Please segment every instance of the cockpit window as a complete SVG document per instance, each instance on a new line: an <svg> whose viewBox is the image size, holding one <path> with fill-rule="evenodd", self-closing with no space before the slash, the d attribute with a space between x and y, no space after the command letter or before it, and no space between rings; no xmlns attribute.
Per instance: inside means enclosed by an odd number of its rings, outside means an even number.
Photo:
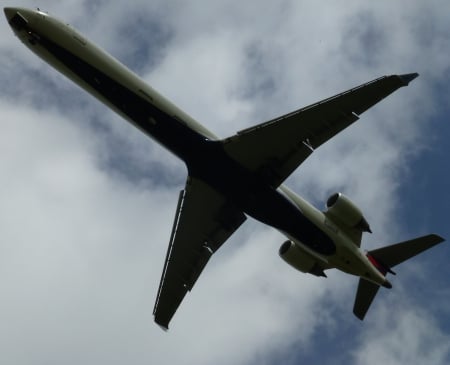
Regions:
<svg viewBox="0 0 450 365"><path fill-rule="evenodd" d="M28 23L28 22L18 11L10 20L9 22L11 26L15 29L19 31L27 27Z"/></svg>

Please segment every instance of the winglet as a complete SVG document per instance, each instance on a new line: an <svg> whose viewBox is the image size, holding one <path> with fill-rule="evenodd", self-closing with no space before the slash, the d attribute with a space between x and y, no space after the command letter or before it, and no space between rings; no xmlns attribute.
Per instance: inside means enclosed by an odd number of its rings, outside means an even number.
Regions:
<svg viewBox="0 0 450 365"><path fill-rule="evenodd" d="M413 80L419 76L419 74L417 73L411 73L409 74L405 74L397 76L400 78L400 79L403 85L406 86Z"/></svg>

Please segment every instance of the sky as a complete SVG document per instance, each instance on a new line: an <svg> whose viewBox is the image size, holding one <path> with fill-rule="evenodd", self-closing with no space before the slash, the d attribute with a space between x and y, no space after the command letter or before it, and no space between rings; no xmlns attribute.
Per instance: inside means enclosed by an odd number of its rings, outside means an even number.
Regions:
<svg viewBox="0 0 450 365"><path fill-rule="evenodd" d="M363 323L351 314L358 278L330 270L327 279L301 274L278 258L278 249L285 239L279 232L249 219L214 256L176 314L167 333L153 323L152 312L172 226L179 190L183 189L187 168L167 151L55 71L23 46L3 19L0 23L0 184L0 362L7 364L239 364L361 364L450 363L450 290L449 246L447 242L396 268L392 290L381 289ZM124 7L123 2L73 0L57 1L5 3L1 6L38 7L65 21L140 75L144 80L217 135L226 138L237 131L297 109L383 75L418 72L421 76L362 115L360 120L314 152L287 181L288 186L322 210L329 195L340 190L362 209L374 233L363 237L363 248L371 249L433 232L450 238L448 219L450 173L447 168L449 155L450 3L445 0L378 1L225 1L129 0Z"/></svg>

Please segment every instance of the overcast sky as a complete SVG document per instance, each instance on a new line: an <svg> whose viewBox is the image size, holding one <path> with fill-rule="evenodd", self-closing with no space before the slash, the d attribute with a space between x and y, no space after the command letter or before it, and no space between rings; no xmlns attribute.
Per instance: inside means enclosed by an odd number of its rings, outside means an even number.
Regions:
<svg viewBox="0 0 450 365"><path fill-rule="evenodd" d="M398 268L392 290L381 289L364 322L358 321L351 312L358 279L332 270L326 279L298 273L278 258L278 249L285 238L278 232L250 219L212 259L191 293L187 295L166 333L153 323L152 312L169 239L179 190L185 185L186 169L175 157L56 72L22 45L4 20L0 22L0 90L0 362L4 364L115 364L295 364L304 362L330 364L450 364L450 250L447 242ZM450 75L450 3L446 0L396 2L392 1L221 1L131 0L124 2L67 0L63 1L19 1L1 6L39 7L70 24L144 78L151 85L221 138L383 75L418 72L420 77L363 115L359 121L316 151L286 182L291 188L323 210L327 197L337 190L346 193L363 211L374 233L363 238L363 247L373 248L433 232L449 238L448 211L450 203L448 162Z"/></svg>

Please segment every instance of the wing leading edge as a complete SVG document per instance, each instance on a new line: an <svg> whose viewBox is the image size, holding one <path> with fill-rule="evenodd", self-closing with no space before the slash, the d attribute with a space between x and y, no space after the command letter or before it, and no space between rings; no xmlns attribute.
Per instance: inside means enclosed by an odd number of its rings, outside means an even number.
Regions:
<svg viewBox="0 0 450 365"><path fill-rule="evenodd" d="M319 146L359 119L359 115L399 88L407 85L418 76L417 72L412 74L384 76L324 100L275 119L242 131L224 141L224 148L230 156L271 185L276 188Z"/></svg>
<svg viewBox="0 0 450 365"><path fill-rule="evenodd" d="M167 254L153 313L156 323L166 329L175 312L182 301L186 293L192 289L196 281L212 255L237 229L247 219L244 214L227 201L225 197L200 180L188 176L185 189L181 191Z"/></svg>

